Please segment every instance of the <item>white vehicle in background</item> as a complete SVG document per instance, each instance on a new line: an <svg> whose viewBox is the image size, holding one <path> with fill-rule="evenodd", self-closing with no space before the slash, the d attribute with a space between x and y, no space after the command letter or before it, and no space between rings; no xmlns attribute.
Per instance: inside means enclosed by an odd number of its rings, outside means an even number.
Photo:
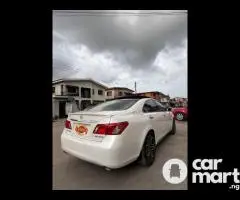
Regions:
<svg viewBox="0 0 240 200"><path fill-rule="evenodd" d="M61 136L61 146L63 151L80 159L111 169L122 167L138 159L142 165L149 166L154 162L155 158L156 144L169 133L174 134L176 129L174 117L171 111L169 111L160 103L154 99L143 97L124 97L102 103L93 107L88 110L75 113L70 113L65 123L65 127Z"/></svg>

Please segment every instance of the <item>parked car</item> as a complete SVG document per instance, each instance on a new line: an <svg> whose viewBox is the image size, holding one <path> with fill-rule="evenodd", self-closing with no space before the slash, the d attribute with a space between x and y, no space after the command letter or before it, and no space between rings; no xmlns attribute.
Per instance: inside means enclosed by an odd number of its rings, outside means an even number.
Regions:
<svg viewBox="0 0 240 200"><path fill-rule="evenodd" d="M168 111L162 104L151 98L133 97L123 97L117 99L111 100L95 106L86 111L83 111L69 114L69 115L65 123L65 127L61 136L61 146L63 151L78 158L110 169L119 168L124 166L136 160L138 160L142 165L149 166L154 162L155 158L156 144L169 133L171 134L175 134L176 129L174 116L171 111Z"/></svg>
<svg viewBox="0 0 240 200"><path fill-rule="evenodd" d="M188 111L187 107L179 107L177 108L172 108L172 112L174 115L175 119L179 120L180 121L186 120L188 116Z"/></svg>

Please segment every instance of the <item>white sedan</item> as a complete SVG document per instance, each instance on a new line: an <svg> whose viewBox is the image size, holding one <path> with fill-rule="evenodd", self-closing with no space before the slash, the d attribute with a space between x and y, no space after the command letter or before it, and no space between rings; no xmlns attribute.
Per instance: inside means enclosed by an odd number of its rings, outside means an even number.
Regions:
<svg viewBox="0 0 240 200"><path fill-rule="evenodd" d="M156 144L165 136L169 133L174 134L176 129L174 117L171 111L168 111L162 104L155 100L150 98L132 97L126 97L105 102L93 107L88 110L75 113L70 113L65 123L65 127L61 136L61 146L63 151L80 159L111 169L122 167L138 159L142 165L149 166L154 162L155 158Z"/></svg>

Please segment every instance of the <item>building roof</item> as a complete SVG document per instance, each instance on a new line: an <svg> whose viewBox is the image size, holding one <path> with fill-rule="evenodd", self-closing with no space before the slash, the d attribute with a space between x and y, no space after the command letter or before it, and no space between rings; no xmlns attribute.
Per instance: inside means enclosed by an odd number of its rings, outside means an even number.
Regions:
<svg viewBox="0 0 240 200"><path fill-rule="evenodd" d="M157 91L147 91L145 92L139 92L138 94L151 93L161 93Z"/></svg>
<svg viewBox="0 0 240 200"><path fill-rule="evenodd" d="M188 99L185 97L175 97L172 99Z"/></svg>
<svg viewBox="0 0 240 200"><path fill-rule="evenodd" d="M117 89L128 90L132 92L134 92L134 91L128 88L124 87L111 87L106 89L107 90L112 90Z"/></svg>
<svg viewBox="0 0 240 200"><path fill-rule="evenodd" d="M98 85L106 89L108 88L108 87L94 80L89 78L90 79L87 78L85 79L58 79L53 81L52 83L53 85L56 84L64 82L75 82L88 81Z"/></svg>
<svg viewBox="0 0 240 200"><path fill-rule="evenodd" d="M107 101L109 101L119 99L144 99L142 98L147 99L151 97L141 96L134 95L130 95L128 96L124 96L110 99L107 99Z"/></svg>
<svg viewBox="0 0 240 200"><path fill-rule="evenodd" d="M158 91L149 91L145 92L136 93L139 94L152 93L156 93L163 96L168 97L170 96L168 95L166 95Z"/></svg>

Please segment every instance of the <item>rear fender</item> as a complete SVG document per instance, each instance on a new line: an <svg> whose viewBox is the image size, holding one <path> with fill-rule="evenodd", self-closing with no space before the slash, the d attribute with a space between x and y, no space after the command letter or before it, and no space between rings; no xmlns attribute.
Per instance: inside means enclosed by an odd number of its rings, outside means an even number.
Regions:
<svg viewBox="0 0 240 200"><path fill-rule="evenodd" d="M147 135L150 131L153 131L154 132L153 128L150 126L149 126L145 128L142 134L140 145L139 150L138 149L139 155L140 155L144 142ZM156 143L156 139L155 137L155 141Z"/></svg>

